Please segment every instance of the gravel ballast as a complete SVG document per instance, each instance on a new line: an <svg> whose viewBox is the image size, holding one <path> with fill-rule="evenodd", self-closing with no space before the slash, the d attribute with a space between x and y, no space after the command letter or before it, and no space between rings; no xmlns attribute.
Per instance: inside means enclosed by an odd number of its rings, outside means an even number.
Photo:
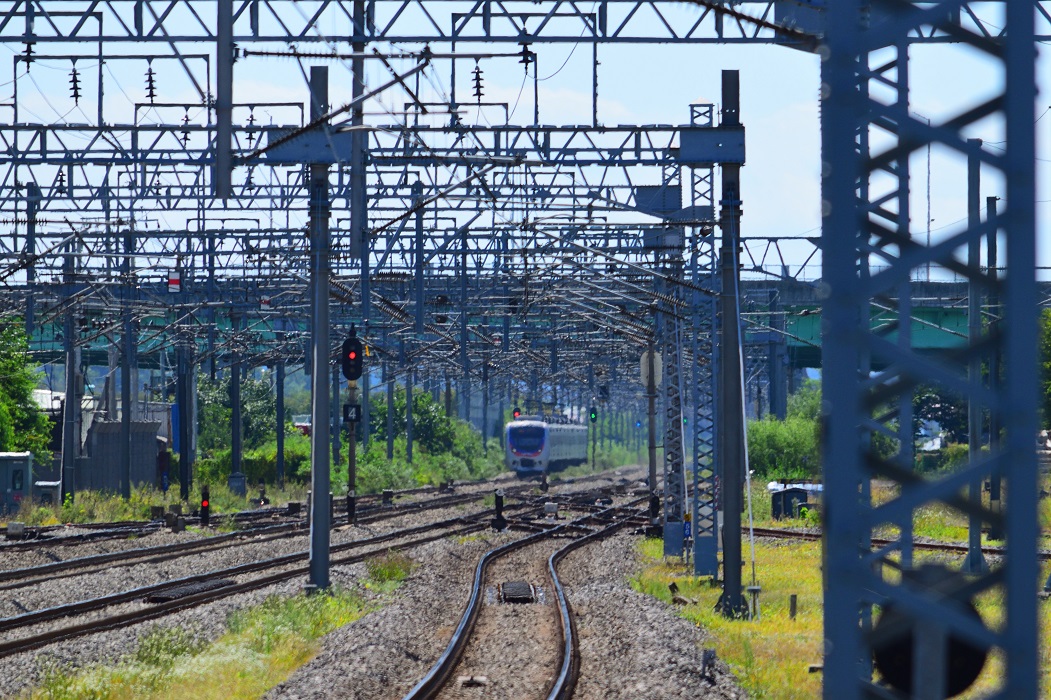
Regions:
<svg viewBox="0 0 1051 700"><path fill-rule="evenodd" d="M573 552L559 568L572 605L581 642L581 679L574 698L588 700L615 698L746 698L723 663L718 663L710 678L701 677L701 655L707 634L663 603L631 589L629 579L640 567L635 548L637 537L623 534ZM320 655L267 695L268 700L290 699L350 698L365 700L400 698L425 674L444 649L460 617L478 556L507 537L489 534L465 544L443 541L428 546L424 562L397 592L391 604L326 637ZM489 688L461 688L461 698L503 697Z"/></svg>

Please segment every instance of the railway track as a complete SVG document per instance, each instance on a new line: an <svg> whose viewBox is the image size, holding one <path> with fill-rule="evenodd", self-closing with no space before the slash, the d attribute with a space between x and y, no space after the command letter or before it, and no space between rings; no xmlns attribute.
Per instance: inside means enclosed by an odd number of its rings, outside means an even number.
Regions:
<svg viewBox="0 0 1051 700"><path fill-rule="evenodd" d="M753 528L754 534L758 537L812 541L819 541L822 537L821 532L783 530L772 528ZM914 549L930 551L937 551L955 554L966 554L968 550L968 545L960 543L914 541L912 545ZM983 546L981 549L983 554L1000 557L1005 555L1006 549L1002 547ZM883 547L894 544L897 540L881 538L872 538L872 547ZM1051 560L1051 551L1041 550L1036 554L1040 560ZM744 533L748 534L748 528L742 528Z"/></svg>
<svg viewBox="0 0 1051 700"><path fill-rule="evenodd" d="M0 641L0 658L61 641L150 620L181 610L307 575L310 566L299 564L308 560L309 553L305 551L142 587L116 594L59 606L0 620L0 632L28 629L53 620L78 616L132 603L134 609L115 612L96 619ZM457 518L389 533L332 547L333 556L330 563L334 566L351 564L392 551L401 551L446 537L469 534L488 527L485 519L493 511L484 511L469 519ZM143 602L149 599L161 599L167 595L175 598L154 604ZM241 581L230 580L257 572L263 574ZM262 573L274 569L283 569L273 573ZM184 591L192 591L185 595L178 595ZM221 586L210 582L224 582Z"/></svg>
<svg viewBox="0 0 1051 700"><path fill-rule="evenodd" d="M172 612L274 584L306 574L308 552L296 553L187 576L85 600L56 605L0 619L0 658L60 641L161 617ZM0 590L23 587L58 577L90 574L93 570L162 561L205 551L236 546L245 542L245 531L207 539L80 558L17 570L0 571ZM331 553L355 552L330 561L334 565L353 563L390 550L413 546L451 535L470 533L486 527L495 510L487 508L477 513L331 546ZM376 522L412 513L478 501L488 495L488 490L474 493L450 495L405 507L385 506L370 514L363 514L357 522ZM567 503L573 498L589 500L596 491L588 495L550 496L508 504L504 510L510 514L534 510L538 518L544 502L551 500ZM302 531L289 524L261 528L262 535L254 538L256 542L280 539ZM168 595L173 589L191 589L174 600L145 606L141 601L147 597ZM34 631L38 626L63 618L81 618L81 622L54 630ZM522 496L533 487L523 484L505 490ZM108 609L118 610L93 620L83 618ZM398 539L409 537L413 540L401 544ZM358 551L370 547L380 548Z"/></svg>
<svg viewBox="0 0 1051 700"><path fill-rule="evenodd" d="M483 682L485 665L496 656L485 640L512 632L516 638L548 639L554 648L547 656L529 657L525 662L504 673L543 674L545 669L555 668L558 672L546 679L546 697L551 700L571 697L579 669L579 655L573 620L568 598L558 578L557 563L573 550L635 522L636 512L624 507L610 507L561 524L556 525L493 549L483 555L476 568L471 591L463 615L446 648L432 668L405 696L405 700L418 700L455 696L456 690L450 684L458 668L464 668L466 683ZM534 556L531 569L512 559L524 549L554 549L546 558L547 590L539 590L523 581L505 582L499 586L495 585L502 562L510 559L509 570L520 572L523 568L535 578L545 559ZM545 625L544 604L526 612L501 610L507 606L486 605L488 597L513 597L522 602L529 596L550 596L558 614L556 625ZM564 546L558 546L553 539L576 535L576 539ZM579 537L580 528L587 528L588 534ZM528 687L537 688L539 683L527 681ZM483 634L478 633L480 627L486 628Z"/></svg>

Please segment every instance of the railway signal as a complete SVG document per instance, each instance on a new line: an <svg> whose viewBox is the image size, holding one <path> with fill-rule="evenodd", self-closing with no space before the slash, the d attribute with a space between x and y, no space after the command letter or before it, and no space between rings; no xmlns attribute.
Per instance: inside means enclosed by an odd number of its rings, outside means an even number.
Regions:
<svg viewBox="0 0 1051 700"><path fill-rule="evenodd" d="M203 485L201 491L200 520L201 527L208 527L210 523L210 490L208 485Z"/></svg>
<svg viewBox="0 0 1051 700"><path fill-rule="evenodd" d="M363 350L361 342L355 335L350 335L343 343L341 356L342 372L346 379L351 380L356 380L361 377L363 369Z"/></svg>
<svg viewBox="0 0 1051 700"><path fill-rule="evenodd" d="M595 423L597 420L597 408L593 406L590 408L589 419L591 423Z"/></svg>
<svg viewBox="0 0 1051 700"><path fill-rule="evenodd" d="M520 408L516 406L513 410L512 413L513 419L517 419L521 416L521 412Z"/></svg>

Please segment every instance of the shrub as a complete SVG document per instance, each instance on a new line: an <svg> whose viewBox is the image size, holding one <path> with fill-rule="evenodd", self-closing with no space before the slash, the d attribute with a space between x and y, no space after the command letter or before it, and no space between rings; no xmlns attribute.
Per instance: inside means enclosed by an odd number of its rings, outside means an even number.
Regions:
<svg viewBox="0 0 1051 700"><path fill-rule="evenodd" d="M809 419L792 417L782 421L770 418L749 422L747 430L749 465L759 476L766 478L810 478L819 473L821 466L818 438L817 422Z"/></svg>

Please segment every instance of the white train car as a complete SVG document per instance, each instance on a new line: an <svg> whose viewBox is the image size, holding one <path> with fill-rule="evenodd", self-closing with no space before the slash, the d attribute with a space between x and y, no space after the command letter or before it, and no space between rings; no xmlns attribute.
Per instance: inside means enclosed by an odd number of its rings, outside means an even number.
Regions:
<svg viewBox="0 0 1051 700"><path fill-rule="evenodd" d="M560 470L572 465L585 463L587 459L588 429L585 425L564 423L550 423L538 417L524 417L507 423L505 427L506 461L509 469L522 477L527 477Z"/></svg>

